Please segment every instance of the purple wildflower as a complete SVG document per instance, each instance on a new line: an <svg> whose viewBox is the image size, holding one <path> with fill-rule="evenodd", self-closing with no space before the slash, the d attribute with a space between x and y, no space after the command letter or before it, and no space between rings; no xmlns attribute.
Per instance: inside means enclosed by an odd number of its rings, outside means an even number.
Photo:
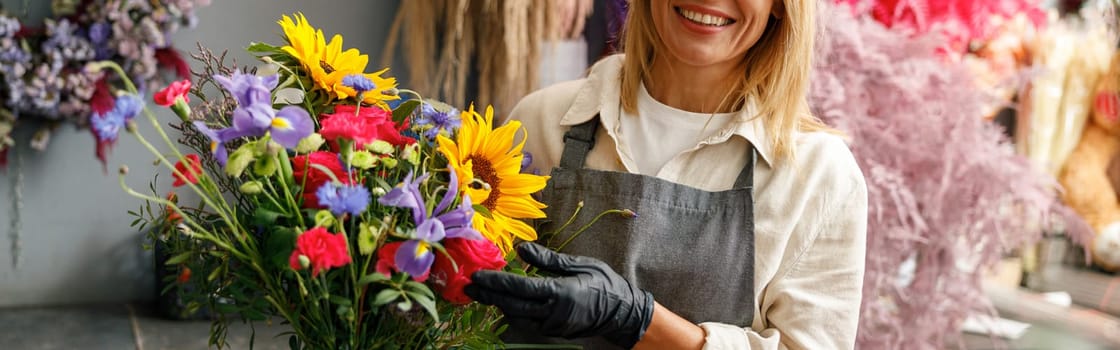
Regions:
<svg viewBox="0 0 1120 350"><path fill-rule="evenodd" d="M18 19L14 17L4 15L0 15L0 38L10 38L14 37L17 32L21 29L21 25Z"/></svg>
<svg viewBox="0 0 1120 350"><path fill-rule="evenodd" d="M355 89L358 95L360 95L368 91L370 91L376 88L376 85L368 78L361 74L351 74L344 77L342 81L342 84L348 87Z"/></svg>
<svg viewBox="0 0 1120 350"><path fill-rule="evenodd" d="M227 133L225 142L232 138L247 136L261 136L270 131L274 140L287 148L293 148L297 146L299 141L313 132L314 124L309 114L301 108L293 106L286 106L278 112L272 108L272 97L271 90L277 86L279 75L260 77L239 72L235 72L231 77L217 75L213 78L233 96L238 103L238 107L233 111L233 131Z"/></svg>
<svg viewBox="0 0 1120 350"><path fill-rule="evenodd" d="M370 192L361 184L341 185L336 185L331 182L327 182L316 191L316 195L319 200L320 205L328 208L331 212L337 216L347 213L354 215L359 215L365 211L371 200Z"/></svg>
<svg viewBox="0 0 1120 350"><path fill-rule="evenodd" d="M426 138L433 139L442 132L451 133L461 126L460 112L451 106L445 111L438 110L428 102L421 105L421 113L415 120L416 127L424 127L428 128L422 133Z"/></svg>
<svg viewBox="0 0 1120 350"><path fill-rule="evenodd" d="M450 171L451 175L448 188L440 202L432 212L434 216L428 216L427 209L418 185L427 180L430 175L426 174L417 179L410 173L401 184L380 198L378 202L384 205L409 209L417 226L412 238L402 244L395 255L395 264L403 271L413 276L422 276L428 272L434 260L430 247L445 238L462 238L476 240L484 239L480 233L470 225L474 214L470 199L465 196L458 207L450 209L451 204L458 195L457 179L454 171Z"/></svg>
<svg viewBox="0 0 1120 350"><path fill-rule="evenodd" d="M73 34L77 28L73 23L66 19L62 19L57 21L47 20L46 24L49 37L42 45L43 52L58 59L66 61L85 61L93 59L95 55L93 48L90 42L81 37Z"/></svg>
<svg viewBox="0 0 1120 350"><path fill-rule="evenodd" d="M313 133L314 129L313 121L307 111L299 107L293 106L286 106L276 113L270 124L270 129L273 139L283 146L290 149L294 148L298 145L299 141Z"/></svg>
<svg viewBox="0 0 1120 350"><path fill-rule="evenodd" d="M107 23L103 21L99 21L94 23L89 27L87 35L94 49L96 60L102 60L111 58L113 54L113 51L109 44L109 40L112 34L112 27Z"/></svg>
<svg viewBox="0 0 1120 350"><path fill-rule="evenodd" d="M526 173L526 172L532 164L533 160L533 156L530 152L525 152L521 153L523 154L520 171L522 173Z"/></svg>
<svg viewBox="0 0 1120 350"><path fill-rule="evenodd" d="M228 151L224 144L228 139L228 133L233 129L229 128L215 131L211 129L203 122L199 121L195 121L193 124L198 131L210 139L209 149L214 157L223 168L228 160Z"/></svg>

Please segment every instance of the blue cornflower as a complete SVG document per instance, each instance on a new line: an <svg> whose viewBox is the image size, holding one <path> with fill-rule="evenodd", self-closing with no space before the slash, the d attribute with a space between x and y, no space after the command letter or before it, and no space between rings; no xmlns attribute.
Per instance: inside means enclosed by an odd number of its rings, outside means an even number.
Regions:
<svg viewBox="0 0 1120 350"><path fill-rule="evenodd" d="M370 79L365 76L361 74L351 74L344 77L342 81L343 85L354 89L358 95L360 95L368 91L374 90L376 86Z"/></svg>
<svg viewBox="0 0 1120 350"><path fill-rule="evenodd" d="M90 122L91 128L99 140L106 141L113 141L117 139L120 131L124 126L125 122L123 115L115 113L115 109L105 113L94 113L90 118Z"/></svg>
<svg viewBox="0 0 1120 350"><path fill-rule="evenodd" d="M332 182L328 182L323 185L315 192L321 205L327 208L336 216L340 216L345 213L353 215L359 215L365 211L371 200L371 194L362 184L344 185L336 185Z"/></svg>
<svg viewBox="0 0 1120 350"><path fill-rule="evenodd" d="M116 98L112 109L104 113L94 113L90 118L91 127L99 140L106 141L112 141L117 139L120 131L125 125L130 120L140 113L143 107L143 102L137 95L125 94Z"/></svg>
<svg viewBox="0 0 1120 350"><path fill-rule="evenodd" d="M433 139L442 132L449 134L461 126L460 111L452 107L447 107L446 111L442 111L437 109L429 103L424 103L421 107L421 113L415 120L415 125L421 128L425 128L423 134L427 139Z"/></svg>

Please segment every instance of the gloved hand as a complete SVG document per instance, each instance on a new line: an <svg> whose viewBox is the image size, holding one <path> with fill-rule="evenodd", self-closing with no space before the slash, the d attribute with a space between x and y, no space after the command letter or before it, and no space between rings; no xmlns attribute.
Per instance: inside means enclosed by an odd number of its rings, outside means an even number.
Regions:
<svg viewBox="0 0 1120 350"><path fill-rule="evenodd" d="M472 283L465 288L465 293L476 301L498 307L511 323L525 325L543 335L570 338L601 336L618 346L631 349L641 338L652 320L654 305L652 294L637 288L611 269L606 263L596 259L559 253L534 243L523 243L516 248L522 259L544 271L554 273L560 277L525 277L503 272L483 270L472 275Z"/></svg>

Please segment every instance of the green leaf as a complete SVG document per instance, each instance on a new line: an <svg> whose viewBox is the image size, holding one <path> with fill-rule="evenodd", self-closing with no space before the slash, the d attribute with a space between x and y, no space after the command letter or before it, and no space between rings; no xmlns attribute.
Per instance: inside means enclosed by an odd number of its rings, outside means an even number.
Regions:
<svg viewBox="0 0 1120 350"><path fill-rule="evenodd" d="M410 311L413 305L412 301L410 299L406 299L396 304L399 310L407 312L408 311Z"/></svg>
<svg viewBox="0 0 1120 350"><path fill-rule="evenodd" d="M278 268L284 268L288 265L288 261L294 248L296 239L300 233L289 227L277 227L271 231L265 243L264 251L273 267Z"/></svg>
<svg viewBox="0 0 1120 350"><path fill-rule="evenodd" d="M253 42L248 46L247 51L254 53L274 53L281 52L281 48L265 43L257 42Z"/></svg>
<svg viewBox="0 0 1120 350"><path fill-rule="evenodd" d="M435 302L432 298L425 295L412 294L412 299L413 299L430 314L435 322L439 322L439 316L436 310Z"/></svg>
<svg viewBox="0 0 1120 350"><path fill-rule="evenodd" d="M263 321L267 319L265 315L259 311L252 309L246 309L241 312L241 314L250 320L255 321Z"/></svg>
<svg viewBox="0 0 1120 350"><path fill-rule="evenodd" d="M193 252L185 252L174 256L168 259L165 263L167 265L176 265L184 262L188 260Z"/></svg>
<svg viewBox="0 0 1120 350"><path fill-rule="evenodd" d="M235 313L238 311L236 306L232 304L222 303L215 303L215 309L218 313L223 314L230 314Z"/></svg>
<svg viewBox="0 0 1120 350"><path fill-rule="evenodd" d="M221 274L222 269L220 268L216 268L208 275L207 280L211 282L217 279Z"/></svg>
<svg viewBox="0 0 1120 350"><path fill-rule="evenodd" d="M416 108L420 106L420 100L409 100L401 103L397 108L393 110L393 120L396 124L400 124L413 113Z"/></svg>
<svg viewBox="0 0 1120 350"><path fill-rule="evenodd" d="M364 276L359 280L358 285L360 286L365 285L370 283L388 281L389 279L388 277L380 273L375 272Z"/></svg>
<svg viewBox="0 0 1120 350"><path fill-rule="evenodd" d="M493 219L492 213L484 206L479 204L475 204L471 206L476 212L482 215L486 218L491 219Z"/></svg>
<svg viewBox="0 0 1120 350"><path fill-rule="evenodd" d="M380 306L385 305L395 300L401 296L401 292L399 290L391 289L384 289L377 294L374 299L373 306Z"/></svg>
<svg viewBox="0 0 1120 350"><path fill-rule="evenodd" d="M434 299L435 295L428 286L418 282L414 281L409 281L405 283L405 287L416 293L413 294L419 294L425 296L430 299Z"/></svg>
<svg viewBox="0 0 1120 350"><path fill-rule="evenodd" d="M252 224L256 226L270 226L276 222L278 218L282 217L285 214L278 212L262 207L258 207L254 212Z"/></svg>
<svg viewBox="0 0 1120 350"><path fill-rule="evenodd" d="M338 305L347 306L351 306L352 304L350 300L340 296L334 295L330 295L329 298L330 302L331 302Z"/></svg>

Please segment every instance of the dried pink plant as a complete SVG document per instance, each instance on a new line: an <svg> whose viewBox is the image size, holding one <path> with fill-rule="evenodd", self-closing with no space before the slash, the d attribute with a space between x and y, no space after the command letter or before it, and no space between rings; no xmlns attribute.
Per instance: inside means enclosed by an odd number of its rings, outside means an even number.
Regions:
<svg viewBox="0 0 1120 350"><path fill-rule="evenodd" d="M821 7L821 32L809 100L817 116L850 135L850 145L867 179L869 196L868 251L858 346L864 349L943 349L945 341L958 339L959 325L971 314L995 312L981 288L983 276L1009 251L1040 239L1042 232L1055 223L1063 223L1070 235L1082 240L1090 234L1087 227L1056 199L1057 183L1014 152L1011 143L998 126L982 119L982 105L989 97L977 88L967 67L946 61L935 52L941 41L933 36L915 36L890 30L877 21L855 18L844 5L826 5ZM911 280L900 280L900 269L910 259L917 263Z"/></svg>

